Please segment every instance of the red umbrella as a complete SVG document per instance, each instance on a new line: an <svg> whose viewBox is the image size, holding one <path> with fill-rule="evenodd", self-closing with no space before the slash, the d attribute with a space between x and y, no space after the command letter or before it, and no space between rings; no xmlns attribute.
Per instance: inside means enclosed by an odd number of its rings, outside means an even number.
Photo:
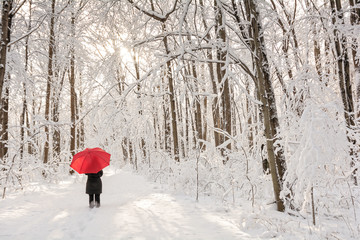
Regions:
<svg viewBox="0 0 360 240"><path fill-rule="evenodd" d="M74 155L73 158L72 162L70 166L72 168L76 171L81 174L84 173L96 173L103 169L104 168L109 165L110 161L110 157L111 155L100 148L86 148L86 149Z"/></svg>

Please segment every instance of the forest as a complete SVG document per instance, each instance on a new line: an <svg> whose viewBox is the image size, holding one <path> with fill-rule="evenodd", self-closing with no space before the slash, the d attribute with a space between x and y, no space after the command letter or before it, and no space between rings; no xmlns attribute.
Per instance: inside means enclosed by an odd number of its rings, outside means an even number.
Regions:
<svg viewBox="0 0 360 240"><path fill-rule="evenodd" d="M360 212L359 168L360 116L360 0L66 0L2 0L1 8L0 93L0 183L2 198L10 191L20 191L39 178L53 183L73 173L69 166L73 155L87 147L101 147L111 154L111 167L129 166L138 173L182 191L200 202L203 196L213 196L224 204L236 205L246 201L253 207L272 204L277 211L305 217L315 225L318 216L341 218L351 226Z"/></svg>

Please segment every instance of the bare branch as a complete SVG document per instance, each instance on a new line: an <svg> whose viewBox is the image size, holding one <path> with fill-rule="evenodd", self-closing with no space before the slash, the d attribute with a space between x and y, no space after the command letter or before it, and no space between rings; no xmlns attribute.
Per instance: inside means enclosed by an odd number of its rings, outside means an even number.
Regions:
<svg viewBox="0 0 360 240"><path fill-rule="evenodd" d="M23 0L23 2L22 2L17 6L19 7L14 8L9 14L12 16L14 16L20 9L22 7L26 1L27 0Z"/></svg>
<svg viewBox="0 0 360 240"><path fill-rule="evenodd" d="M177 7L178 0L176 0L173 7L169 12L164 15L158 13L152 10L150 11L136 5L133 0L128 0L128 2L134 6L134 7L148 16L156 20L161 22L165 22L172 13L176 10L176 5Z"/></svg>
<svg viewBox="0 0 360 240"><path fill-rule="evenodd" d="M16 39L12 41L7 44L7 47L9 47L14 44L27 37L33 33L35 31L41 26L45 19L48 15L47 13L45 16L44 14L44 16L38 25L32 29L22 36L17 39Z"/></svg>

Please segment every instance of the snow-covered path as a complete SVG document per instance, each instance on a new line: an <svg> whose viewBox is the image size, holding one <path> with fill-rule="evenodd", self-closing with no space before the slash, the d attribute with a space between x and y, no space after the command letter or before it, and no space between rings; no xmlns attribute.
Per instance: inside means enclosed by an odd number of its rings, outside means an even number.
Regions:
<svg viewBox="0 0 360 240"><path fill-rule="evenodd" d="M84 192L85 178L81 181L63 182L58 185L44 186L33 191L10 196L6 199L0 202L0 240L51 239L153 239L177 239L181 240L192 239L257 239L243 232L234 224L225 218L223 212L203 207L192 199L182 196L165 193L154 184L148 182L144 178L125 171L121 171L116 174L105 173L103 180L103 193L101 197L102 206L98 209L89 209L87 204L88 198Z"/></svg>

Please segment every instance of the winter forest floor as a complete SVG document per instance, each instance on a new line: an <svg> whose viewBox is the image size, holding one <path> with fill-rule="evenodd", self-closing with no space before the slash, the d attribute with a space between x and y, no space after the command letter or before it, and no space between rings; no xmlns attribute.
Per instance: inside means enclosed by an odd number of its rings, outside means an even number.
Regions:
<svg viewBox="0 0 360 240"><path fill-rule="evenodd" d="M322 226L312 227L309 220L297 220L287 214L281 213L271 210L255 213L251 209L244 207L224 207L208 199L201 199L197 203L192 197L173 193L159 185L148 181L144 178L128 171L122 171L113 172L108 169L103 177L103 193L101 197L101 208L90 209L87 204L88 196L84 193L86 178L77 176L68 179L57 184L35 184L31 189L16 193L9 193L6 199L0 201L0 240L53 239L100 239L151 239L155 240L176 239L182 240L191 239L217 240L250 239L356 239L356 234L344 234L345 222L323 221Z"/></svg>

